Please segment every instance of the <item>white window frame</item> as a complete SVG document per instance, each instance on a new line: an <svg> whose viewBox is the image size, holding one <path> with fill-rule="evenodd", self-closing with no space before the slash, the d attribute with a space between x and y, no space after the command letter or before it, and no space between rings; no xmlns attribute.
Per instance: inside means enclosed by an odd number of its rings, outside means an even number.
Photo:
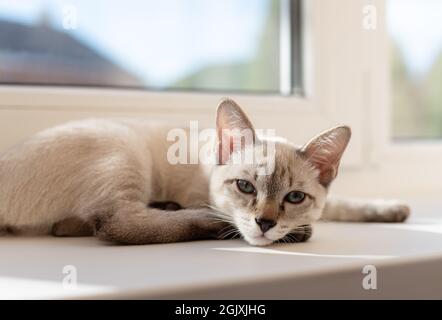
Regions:
<svg viewBox="0 0 442 320"><path fill-rule="evenodd" d="M258 128L277 128L277 133L296 143L302 143L320 131L339 124L350 124L353 132L352 141L343 161L345 181L342 177L335 188L340 193L360 195L376 195L381 192L385 195L401 195L401 189L411 193L419 190L442 186L442 170L437 171L434 180L430 185L426 179L415 179L413 188L397 188L392 181L382 180L386 175L392 180L403 176L405 168L415 168L422 158L418 150L424 148L427 154L438 158L426 159L429 166L435 167L434 159L442 159L442 145L428 147L407 145L406 150L392 143L390 136L389 69L387 32L385 25L385 5L383 0L338 0L334 1L304 0L302 4L303 16L303 43L304 97L279 95L179 92L159 92L87 88L13 86L0 86L0 151L37 131L69 120L94 117L140 116L186 124L190 120L200 120L203 126L213 125L215 107L222 97L227 96L234 98L245 108ZM362 27L363 5L376 5L378 26L376 30L366 30ZM405 154L412 155L410 160L401 159L398 170L395 162ZM354 179L364 184L353 187ZM383 188L377 188L379 179L383 181Z"/></svg>

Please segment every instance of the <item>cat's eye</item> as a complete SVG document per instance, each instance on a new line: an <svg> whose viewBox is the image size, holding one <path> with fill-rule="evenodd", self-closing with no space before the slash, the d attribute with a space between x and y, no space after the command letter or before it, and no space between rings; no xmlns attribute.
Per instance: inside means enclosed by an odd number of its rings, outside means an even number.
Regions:
<svg viewBox="0 0 442 320"><path fill-rule="evenodd" d="M299 204L304 201L305 197L306 199L306 194L300 191L292 191L286 195L285 200L291 203L295 204Z"/></svg>
<svg viewBox="0 0 442 320"><path fill-rule="evenodd" d="M256 190L254 186L249 181L241 179L238 179L236 183L239 190L244 193L251 194L256 192Z"/></svg>

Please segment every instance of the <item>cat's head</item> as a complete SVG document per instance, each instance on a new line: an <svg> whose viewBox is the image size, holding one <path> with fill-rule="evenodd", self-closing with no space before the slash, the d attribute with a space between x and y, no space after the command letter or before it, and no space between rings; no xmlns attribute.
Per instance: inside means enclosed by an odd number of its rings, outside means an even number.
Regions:
<svg viewBox="0 0 442 320"><path fill-rule="evenodd" d="M301 147L297 147L281 139L271 139L258 137L250 121L238 105L229 98L221 102L217 110L218 164L211 175L210 192L212 204L235 226L246 241L253 245L266 245L289 236L298 227L312 222L320 218L326 199L328 188L337 174L341 157L351 136L351 130L345 126L335 127L315 137ZM239 141L237 135L239 131L244 133ZM253 162L246 154L253 154Z"/></svg>

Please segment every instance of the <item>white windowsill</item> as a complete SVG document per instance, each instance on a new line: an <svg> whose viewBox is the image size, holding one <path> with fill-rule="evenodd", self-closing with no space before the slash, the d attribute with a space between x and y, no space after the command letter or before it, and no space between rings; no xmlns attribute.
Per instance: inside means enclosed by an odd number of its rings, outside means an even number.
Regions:
<svg viewBox="0 0 442 320"><path fill-rule="evenodd" d="M205 241L159 245L135 246L115 246L100 242L93 238L22 238L16 237L0 238L0 249L4 263L0 267L0 298L180 298L226 299L331 298L442 298L442 284L439 280L442 263L442 219L437 214L441 207L441 202L433 206L417 204L413 207L415 212L421 211L404 224L361 224L323 223L317 225L312 240L306 243L273 246L261 248L249 246L241 240L215 241ZM365 290L362 286L363 275L362 268L366 265L374 265L377 269L377 290ZM67 265L76 266L78 285L76 289L62 286L63 268Z"/></svg>

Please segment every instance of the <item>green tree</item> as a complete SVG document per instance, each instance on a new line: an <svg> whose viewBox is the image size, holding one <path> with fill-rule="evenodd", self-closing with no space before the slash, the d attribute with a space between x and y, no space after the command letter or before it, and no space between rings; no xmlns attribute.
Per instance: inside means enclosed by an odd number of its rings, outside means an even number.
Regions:
<svg viewBox="0 0 442 320"><path fill-rule="evenodd" d="M428 109L428 125L431 129L432 135L438 137L442 137L442 50L438 57L428 73L424 82L425 94L424 104Z"/></svg>
<svg viewBox="0 0 442 320"><path fill-rule="evenodd" d="M442 51L436 61L426 74L422 76L417 76L410 73L398 47L392 44L392 94L393 116L393 136L400 138L436 138L442 136Z"/></svg>

